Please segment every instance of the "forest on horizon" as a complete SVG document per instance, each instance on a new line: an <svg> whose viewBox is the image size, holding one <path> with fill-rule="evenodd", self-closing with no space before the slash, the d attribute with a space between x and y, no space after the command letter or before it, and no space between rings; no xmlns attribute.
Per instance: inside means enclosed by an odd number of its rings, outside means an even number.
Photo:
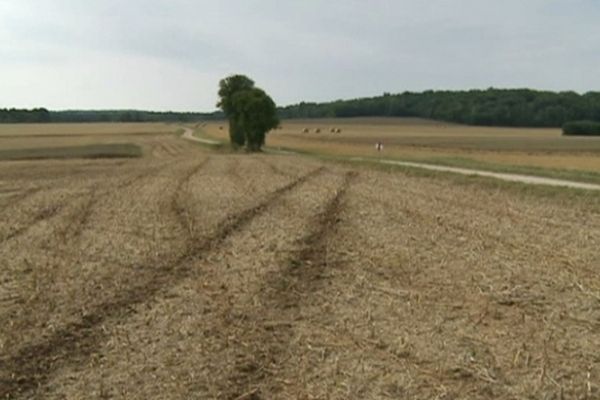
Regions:
<svg viewBox="0 0 600 400"><path fill-rule="evenodd" d="M305 102L278 108L279 117L283 119L304 118L394 117L416 117L470 125L518 127L562 127L566 122L583 120L600 121L600 92L591 92L580 94L571 91L565 92L542 91L527 89L497 89L491 88L484 90L405 92L396 94L386 93L380 96L325 102ZM224 118L222 112L166 112L127 110L85 110L51 111L44 108L26 109L0 109L0 123L92 122L191 122Z"/></svg>

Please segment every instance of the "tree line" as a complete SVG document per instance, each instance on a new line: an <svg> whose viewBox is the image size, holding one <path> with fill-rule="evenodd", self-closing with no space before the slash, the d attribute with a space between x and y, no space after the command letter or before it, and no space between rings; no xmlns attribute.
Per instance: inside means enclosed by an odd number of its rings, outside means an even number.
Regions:
<svg viewBox="0 0 600 400"><path fill-rule="evenodd" d="M220 112L208 113L182 112L163 112L128 110L79 110L57 111L50 111L44 108L26 109L19 109L12 108L8 109L0 109L0 123L47 123L51 122L60 123L108 122L192 122L210 120L222 119L224 115Z"/></svg>
<svg viewBox="0 0 600 400"><path fill-rule="evenodd" d="M280 118L325 118L348 117L417 117L470 125L534 127L560 127L570 121L600 121L600 92L591 92L585 93L540 91L528 89L497 89L491 88L486 90L405 92L397 94L386 93L381 96L361 98L320 103L306 102L278 108L277 113ZM190 112L160 112L129 110L87 111L74 110L70 111L49 111L43 108L29 110L13 109L0 109L0 123L39 122L188 122L228 118L225 112L200 113Z"/></svg>
<svg viewBox="0 0 600 400"><path fill-rule="evenodd" d="M587 121L576 121L568 122L563 125L563 134L570 136L600 136L600 122L591 121Z"/></svg>
<svg viewBox="0 0 600 400"><path fill-rule="evenodd" d="M405 92L398 94L385 93L381 96L361 98L320 103L301 103L284 107L279 110L279 116L283 118L325 118L348 117L417 117L462 124L491 126L548 127L562 127L567 121L584 120L600 121L600 92L589 92L582 95L574 92L556 92L525 89L497 89L491 88L486 90Z"/></svg>
<svg viewBox="0 0 600 400"><path fill-rule="evenodd" d="M51 122L51 118L50 113L47 109L43 108L38 108L29 110L25 109L18 109L12 108L10 109L0 109L0 123L40 123Z"/></svg>

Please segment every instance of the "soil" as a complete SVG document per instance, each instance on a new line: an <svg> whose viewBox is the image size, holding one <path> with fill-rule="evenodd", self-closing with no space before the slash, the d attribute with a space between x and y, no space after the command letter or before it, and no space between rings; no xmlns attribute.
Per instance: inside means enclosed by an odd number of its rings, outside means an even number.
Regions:
<svg viewBox="0 0 600 400"><path fill-rule="evenodd" d="M126 399L380 399L384 398L483 399L554 398L592 399L600 397L600 215L583 202L567 204L553 198L527 197L478 185L460 186L444 180L324 163L297 156L216 154L173 136L158 136L147 143L147 156L142 159L2 162L0 174L0 398L25 399L121 398Z"/></svg>

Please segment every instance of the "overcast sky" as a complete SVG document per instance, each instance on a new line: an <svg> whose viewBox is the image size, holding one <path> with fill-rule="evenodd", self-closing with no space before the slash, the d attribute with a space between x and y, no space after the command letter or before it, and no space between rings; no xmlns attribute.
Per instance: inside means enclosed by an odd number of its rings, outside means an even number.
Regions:
<svg viewBox="0 0 600 400"><path fill-rule="evenodd" d="M127 108L161 110L214 110L218 80L232 73L242 73L251 77L281 105L302 101L317 101L366 96L409 90L520 87L584 92L600 88L600 1L594 0L269 0L0 0L0 107L25 107L42 106L54 109L88 109Z"/></svg>

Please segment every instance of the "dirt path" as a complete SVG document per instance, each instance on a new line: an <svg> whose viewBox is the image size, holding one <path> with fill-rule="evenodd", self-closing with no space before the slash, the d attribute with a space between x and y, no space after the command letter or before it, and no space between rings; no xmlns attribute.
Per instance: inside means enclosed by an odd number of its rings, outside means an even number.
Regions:
<svg viewBox="0 0 600 400"><path fill-rule="evenodd" d="M352 160L359 161L377 162L382 164L393 165L424 169L434 171L455 173L465 175L471 175L489 177L506 181L523 183L527 184L542 185L565 187L588 190L600 190L600 185L596 184L570 181L529 175L503 173L463 168L442 166L430 164L408 162L384 159L375 160L357 157L353 157Z"/></svg>
<svg viewBox="0 0 600 400"><path fill-rule="evenodd" d="M377 162L382 164L393 165L424 169L434 171L454 173L464 175L470 175L488 177L506 181L537 185L543 185L564 187L587 190L600 190L600 184L587 183L537 176L496 172L481 170L456 167L443 166L431 164L414 162L409 162L386 159L378 159L358 157L351 157L349 160L365 162ZM185 133L181 136L185 139L213 145L221 143L215 140L195 137L192 129L185 127ZM301 155L292 151L275 150L271 150L272 153L283 155Z"/></svg>
<svg viewBox="0 0 600 400"><path fill-rule="evenodd" d="M210 139L202 138L201 138L194 136L194 132L193 129L186 127L181 127L185 130L182 136L184 139L201 143L211 145L219 145L222 143L219 141Z"/></svg>

